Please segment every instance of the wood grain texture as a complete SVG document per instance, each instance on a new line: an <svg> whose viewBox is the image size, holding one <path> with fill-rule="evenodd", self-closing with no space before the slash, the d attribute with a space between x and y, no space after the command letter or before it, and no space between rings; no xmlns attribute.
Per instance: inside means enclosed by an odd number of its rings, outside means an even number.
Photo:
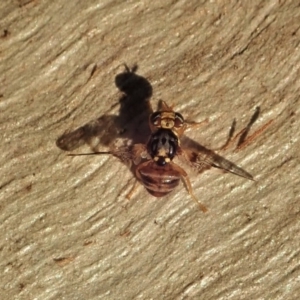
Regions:
<svg viewBox="0 0 300 300"><path fill-rule="evenodd" d="M231 299L298 299L300 291L300 166L299 162L300 10L297 1L185 1L125 1L97 0L78 1L55 0L11 1L5 0L0 2L0 129L1 133L0 206L0 265L0 299ZM146 129L143 125L130 128L119 118L120 114L131 116L120 109L119 101L127 97L119 80L124 72L124 62L131 68L137 63L136 76L141 76L139 83L130 88L132 100L150 96L154 108L160 98L175 107L185 118L201 122L207 118L209 122L197 130L187 132L188 136L206 147L217 150L225 144L232 127L238 133L250 124L248 136L255 134L249 143L235 151L235 145L218 153L249 171L255 178L255 183L230 174L216 173L211 169L200 175L190 174L196 196L210 209L206 214L201 213L182 186L166 197L156 200L140 186L129 202L125 197L134 182L131 172L115 158L107 156L70 157L56 145L58 138L81 127L94 125L91 138L74 144L72 154L106 149L111 139L123 133L109 128L117 123L126 129L142 137ZM146 118L140 113L135 121L138 125ZM252 125L251 118L259 111Z"/></svg>

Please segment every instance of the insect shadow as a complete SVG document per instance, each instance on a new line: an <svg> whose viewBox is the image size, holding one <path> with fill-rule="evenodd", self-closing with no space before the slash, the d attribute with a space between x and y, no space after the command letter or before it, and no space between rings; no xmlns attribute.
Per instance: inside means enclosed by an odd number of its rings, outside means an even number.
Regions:
<svg viewBox="0 0 300 300"><path fill-rule="evenodd" d="M234 119L230 128L227 140L224 145L220 148L220 150L224 150L228 148L231 144L238 140L236 144L236 150L243 148L243 146L247 144L248 140L248 136L251 129L253 125L257 120L260 114L260 108L259 106L255 108L255 111L246 127L244 128L239 132L235 134L236 128L236 120Z"/></svg>
<svg viewBox="0 0 300 300"><path fill-rule="evenodd" d="M259 116L260 112L260 106L256 107L255 111L249 122L246 127L244 131L241 135L237 144L237 147L239 147L243 144L244 144L251 128L254 123L255 123Z"/></svg>
<svg viewBox="0 0 300 300"><path fill-rule="evenodd" d="M72 151L85 144L89 145L93 151L97 151L99 145L108 146L118 137L129 139L134 143L146 143L150 134L150 130L148 124L148 118L152 111L150 101L153 89L149 81L145 78L136 74L138 66L134 65L131 69L125 64L125 70L115 76L115 84L122 94L119 100L120 109L117 115L104 114L97 119L87 123L73 131L65 133L56 140L56 146L65 151ZM97 142L95 146L95 139ZM111 108L115 106L114 104Z"/></svg>

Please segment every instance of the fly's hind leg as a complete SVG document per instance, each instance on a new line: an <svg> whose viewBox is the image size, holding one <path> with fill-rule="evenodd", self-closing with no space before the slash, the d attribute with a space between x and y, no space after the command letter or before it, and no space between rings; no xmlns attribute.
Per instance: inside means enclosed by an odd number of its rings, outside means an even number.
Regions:
<svg viewBox="0 0 300 300"><path fill-rule="evenodd" d="M183 181L188 192L192 198L197 204L199 207L204 213L207 212L207 208L200 202L198 200L194 194L192 186L188 176L186 172L179 166L174 163L172 163L174 170L178 171L181 176L182 181Z"/></svg>
<svg viewBox="0 0 300 300"><path fill-rule="evenodd" d="M188 192L192 198L197 204L199 207L204 213L207 212L207 208L200 202L198 200L194 194L193 191L190 181L187 175L186 176L182 176L182 179L184 182L188 191Z"/></svg>
<svg viewBox="0 0 300 300"><path fill-rule="evenodd" d="M133 167L136 179L135 178L135 182L129 192L126 196L126 197L129 201L133 195L136 191L137 190L141 180L139 173L137 170L146 163L149 163L147 162L141 163L142 160L146 158L147 158L147 150L145 145L143 144L134 144L131 153L131 160Z"/></svg>
<svg viewBox="0 0 300 300"><path fill-rule="evenodd" d="M129 201L131 199L133 195L136 191L138 189L139 183L136 179L135 181L129 192L127 193L126 197Z"/></svg>

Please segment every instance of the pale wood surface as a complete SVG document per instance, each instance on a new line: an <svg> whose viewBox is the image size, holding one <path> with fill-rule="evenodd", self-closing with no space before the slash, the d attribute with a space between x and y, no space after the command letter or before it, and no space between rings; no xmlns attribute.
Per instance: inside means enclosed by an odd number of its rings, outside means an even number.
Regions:
<svg viewBox="0 0 300 300"><path fill-rule="evenodd" d="M286 299L299 299L300 289L299 109L300 65L300 10L298 1L103 1L99 0L75 1L5 1L0 2L0 95L1 165L0 213L1 299ZM70 132L103 116L119 114L118 102L122 94L115 84L115 77L124 71L123 62L130 67L139 64L136 73L153 87L151 102L155 106L160 98L175 106L188 119L199 121L209 118L209 123L187 135L210 149L218 149L225 143L232 124L236 119L236 132L243 130L259 106L260 113L251 128L248 136L272 120L271 125L251 143L238 152L232 147L219 153L253 174L257 182L209 170L200 175L191 174L196 196L210 209L206 214L201 213L182 186L166 197L158 200L139 187L129 203L125 197L134 181L126 166L108 156L70 157L56 146L56 140L65 132ZM89 145L82 145L71 153L91 152ZM144 129L138 126L137 133L141 135Z"/></svg>

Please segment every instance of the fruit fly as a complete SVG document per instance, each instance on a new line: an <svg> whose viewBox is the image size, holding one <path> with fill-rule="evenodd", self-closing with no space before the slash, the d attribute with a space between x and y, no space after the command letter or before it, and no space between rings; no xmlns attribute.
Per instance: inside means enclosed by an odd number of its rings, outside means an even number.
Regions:
<svg viewBox="0 0 300 300"><path fill-rule="evenodd" d="M111 147L110 151L81 154L69 154L69 156L103 154L110 154L117 157L122 161L130 166L136 178L147 190L152 195L156 197L161 197L166 195L175 189L179 184L180 180L183 181L189 194L198 205L203 212L207 211L206 207L198 201L194 194L189 178L186 172L179 164L188 164L199 173L211 167L215 167L248 179L253 180L253 176L241 168L210 150L205 148L202 150L197 150L190 147L185 147L181 145L181 139L185 130L198 124L186 122L181 114L176 112L163 101L161 101L158 111L152 113L149 118L149 125L151 130L151 134L146 144L134 144L129 146Z"/></svg>

